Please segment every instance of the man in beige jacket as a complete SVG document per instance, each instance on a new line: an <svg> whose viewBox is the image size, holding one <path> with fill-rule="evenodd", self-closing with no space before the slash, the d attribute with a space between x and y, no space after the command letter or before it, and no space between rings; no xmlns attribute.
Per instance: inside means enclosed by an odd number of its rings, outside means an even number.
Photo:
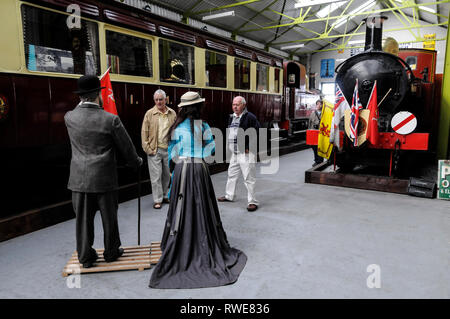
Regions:
<svg viewBox="0 0 450 319"><path fill-rule="evenodd" d="M155 106L146 112L143 122L141 132L142 145L143 149L148 155L148 164L154 202L153 208L160 209L163 202L168 203L168 191L170 180L170 173L168 163L168 144L170 137L168 136L169 130L176 118L176 112L166 106L166 94L163 90L159 89L154 93Z"/></svg>

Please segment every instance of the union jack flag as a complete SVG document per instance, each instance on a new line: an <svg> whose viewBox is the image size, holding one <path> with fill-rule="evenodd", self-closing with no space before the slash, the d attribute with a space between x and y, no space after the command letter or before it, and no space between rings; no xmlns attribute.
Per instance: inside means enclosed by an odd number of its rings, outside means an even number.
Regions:
<svg viewBox="0 0 450 319"><path fill-rule="evenodd" d="M335 91L335 100L333 116L330 132L330 142L340 148L339 124L342 117L344 117L345 111L350 108L350 107L338 84L336 82Z"/></svg>
<svg viewBox="0 0 450 319"><path fill-rule="evenodd" d="M342 102L346 101L344 96L338 84L336 84L335 101L334 109L337 110L340 106Z"/></svg>
<svg viewBox="0 0 450 319"><path fill-rule="evenodd" d="M359 110L363 108L361 103L360 103L358 91L358 79L356 79L356 82L352 100L351 112L350 125L350 135L354 140L353 146L358 146L358 130L359 114Z"/></svg>

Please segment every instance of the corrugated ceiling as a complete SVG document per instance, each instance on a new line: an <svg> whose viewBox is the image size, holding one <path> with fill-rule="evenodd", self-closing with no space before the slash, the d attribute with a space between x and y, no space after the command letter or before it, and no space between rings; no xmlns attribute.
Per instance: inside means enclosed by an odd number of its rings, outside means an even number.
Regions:
<svg viewBox="0 0 450 319"><path fill-rule="evenodd" d="M222 29L243 39L248 39L261 43L260 47L266 46L276 50L282 50L288 54L299 55L324 49L330 42L338 43L338 38L329 37L353 32L368 14L352 16L339 27L330 29L330 27L337 19L308 22L319 19L316 12L328 6L332 3L295 8L295 4L299 1L304 1L309 4L314 0L165 0L161 1L131 0L116 0L122 2L147 2L154 5L164 14L162 8L169 9L165 12L173 11L187 18L196 20L195 26L207 25ZM405 28L417 19L418 23L442 24L438 27L447 28L450 4L450 0L437 1L431 0L345 0L343 5L330 13L330 17L335 17L341 14L349 14L357 8L369 2L374 1L374 5L361 12L392 8L396 6L411 6L393 11L404 22ZM205 21L201 21L203 16L222 13L234 10L234 16L227 16ZM284 47L303 43L305 47L288 49ZM339 43L343 42L341 37ZM168 17L173 19L173 15ZM348 6L347 10L343 10Z"/></svg>

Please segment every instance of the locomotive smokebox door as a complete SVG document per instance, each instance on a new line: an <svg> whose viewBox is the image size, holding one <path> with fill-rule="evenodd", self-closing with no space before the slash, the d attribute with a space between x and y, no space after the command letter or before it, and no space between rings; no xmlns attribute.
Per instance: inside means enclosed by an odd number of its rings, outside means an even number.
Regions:
<svg viewBox="0 0 450 319"><path fill-rule="evenodd" d="M381 101L386 94L388 94L379 108L380 117L395 113L397 109L404 99L408 92L410 87L407 69L412 73L408 64L399 57L389 53L383 52L381 46L383 21L387 19L386 17L378 16L376 17L370 17L366 19L366 36L365 51L347 59L336 68L336 81L347 100L351 103L356 80L360 83L359 88L359 96L363 107L366 107L369 99L373 84L377 79L377 100Z"/></svg>

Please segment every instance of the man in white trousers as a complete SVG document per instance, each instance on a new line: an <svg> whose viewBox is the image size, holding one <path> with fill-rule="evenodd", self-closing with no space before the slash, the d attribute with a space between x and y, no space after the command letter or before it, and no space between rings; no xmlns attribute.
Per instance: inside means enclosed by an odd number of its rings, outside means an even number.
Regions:
<svg viewBox="0 0 450 319"><path fill-rule="evenodd" d="M236 96L233 100L232 108L234 113L230 116L228 124L228 146L232 154L230 160L228 171L228 176L225 196L219 197L218 202L230 202L234 200L237 180L241 171L248 194L248 202L247 211L255 211L258 207L258 201L255 196L256 168L257 154L251 151L257 149L257 139L251 140L249 136L245 135L245 141L244 145L238 145L238 135L240 127L244 133L247 129L252 128L256 130L257 137L260 124L255 115L246 109L246 101L243 96ZM251 148L249 143L255 143L255 147Z"/></svg>

